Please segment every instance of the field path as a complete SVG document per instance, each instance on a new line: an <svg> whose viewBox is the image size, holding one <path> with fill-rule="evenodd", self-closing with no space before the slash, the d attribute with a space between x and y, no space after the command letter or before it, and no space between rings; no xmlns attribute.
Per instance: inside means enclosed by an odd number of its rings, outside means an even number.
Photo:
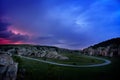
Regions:
<svg viewBox="0 0 120 80"><path fill-rule="evenodd" d="M90 56L86 56L88 57L100 60L103 60L105 62L100 64L84 65L76 65L64 64L53 62L42 60L37 59L23 56L18 56L20 57L32 60L41 62L51 64L60 66L73 67L92 67L103 66L107 65L111 63L112 62L106 59L96 57Z"/></svg>

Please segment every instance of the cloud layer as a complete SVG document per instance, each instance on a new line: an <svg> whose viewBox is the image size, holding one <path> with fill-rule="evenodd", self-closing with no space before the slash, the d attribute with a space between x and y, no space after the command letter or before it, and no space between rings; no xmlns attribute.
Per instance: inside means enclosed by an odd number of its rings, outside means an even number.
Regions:
<svg viewBox="0 0 120 80"><path fill-rule="evenodd" d="M4 23L0 21L0 38L9 40L15 42L16 42L20 41L25 43L27 42L36 44L47 45L69 48L74 49L78 49L86 47L105 40L108 39L115 37L120 37L120 20L119 22L120 16L120 2L117 0L83 0L33 0L12 0L14 1L9 0L5 0L2 4L2 13L5 13L1 16L6 17L10 19ZM13 30L21 31L18 33L20 34L15 34ZM10 24L15 26L11 27L11 31L7 29L10 27ZM7 24L10 23L9 25Z"/></svg>
<svg viewBox="0 0 120 80"><path fill-rule="evenodd" d="M27 41L29 37L26 35L16 34L8 30L8 28L10 24L6 23L1 20L0 21L0 42L1 44L8 43L17 43L22 42L20 43L25 42Z"/></svg>

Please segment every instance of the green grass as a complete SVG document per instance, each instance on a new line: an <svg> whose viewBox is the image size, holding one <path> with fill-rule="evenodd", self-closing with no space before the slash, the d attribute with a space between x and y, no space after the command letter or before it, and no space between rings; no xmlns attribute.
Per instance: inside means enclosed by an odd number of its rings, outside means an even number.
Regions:
<svg viewBox="0 0 120 80"><path fill-rule="evenodd" d="M71 54L67 55L69 54L65 54L63 55L69 57L69 59L67 60L62 60L56 59L46 58L46 61L49 61L59 63L65 64L76 65L85 65L96 64L100 64L105 62L102 60L100 60L88 57L84 55L79 55L75 54L77 55ZM39 60L44 60L44 58L36 57L32 57L34 58L41 59Z"/></svg>
<svg viewBox="0 0 120 80"><path fill-rule="evenodd" d="M21 80L120 80L118 79L114 79L118 77L119 79L119 75L117 75L117 72L119 72L120 63L119 62L120 59L118 58L107 58L109 59L113 62L109 65L104 66L100 67L84 68L79 68L65 67L52 65L44 63L39 62L37 61L29 60L24 58L16 57L15 56L13 57L15 61L20 63L19 65L19 69L24 68L26 71L24 75L24 79ZM20 74L18 71L18 80L20 80L21 76L20 78Z"/></svg>

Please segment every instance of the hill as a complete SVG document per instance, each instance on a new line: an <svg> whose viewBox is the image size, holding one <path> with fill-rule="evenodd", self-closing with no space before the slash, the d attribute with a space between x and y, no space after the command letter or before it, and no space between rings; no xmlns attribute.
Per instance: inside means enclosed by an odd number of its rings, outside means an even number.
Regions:
<svg viewBox="0 0 120 80"><path fill-rule="evenodd" d="M6 45L0 45L0 52L9 54L10 55L16 54L21 55L35 57L40 57L46 59L47 58L51 58L63 60L68 59L68 57L64 56L64 54L71 53L78 53L79 51L74 50L70 50L56 47L50 46L43 46L37 45L23 44L16 45L14 44L8 44Z"/></svg>
<svg viewBox="0 0 120 80"><path fill-rule="evenodd" d="M93 55L97 55L108 56L112 57L113 56L119 56L120 54L120 38L115 38L105 41L102 42L89 47L84 49L83 52L84 54Z"/></svg>
<svg viewBox="0 0 120 80"><path fill-rule="evenodd" d="M94 45L95 46L91 46L92 48L105 47L111 45L115 45L113 46L119 47L120 45L120 38L115 38L105 41L102 42Z"/></svg>

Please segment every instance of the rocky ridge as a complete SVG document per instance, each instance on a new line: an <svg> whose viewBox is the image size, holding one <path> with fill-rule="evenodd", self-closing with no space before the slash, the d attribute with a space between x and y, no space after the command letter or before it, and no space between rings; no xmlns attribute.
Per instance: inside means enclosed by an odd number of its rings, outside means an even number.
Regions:
<svg viewBox="0 0 120 80"><path fill-rule="evenodd" d="M2 46L1 50L0 51L6 53L10 55L15 54L26 56L40 57L43 58L51 58L63 60L69 59L69 58L61 54L61 52L58 48L54 47L50 47L42 46L43 47L39 46L25 45L13 45L5 46L6 45Z"/></svg>
<svg viewBox="0 0 120 80"><path fill-rule="evenodd" d="M110 57L115 56L120 56L120 38L114 38L109 40L108 40L100 43L93 46L91 46L87 48L83 49L82 53L83 51L83 54L92 55L108 56Z"/></svg>

